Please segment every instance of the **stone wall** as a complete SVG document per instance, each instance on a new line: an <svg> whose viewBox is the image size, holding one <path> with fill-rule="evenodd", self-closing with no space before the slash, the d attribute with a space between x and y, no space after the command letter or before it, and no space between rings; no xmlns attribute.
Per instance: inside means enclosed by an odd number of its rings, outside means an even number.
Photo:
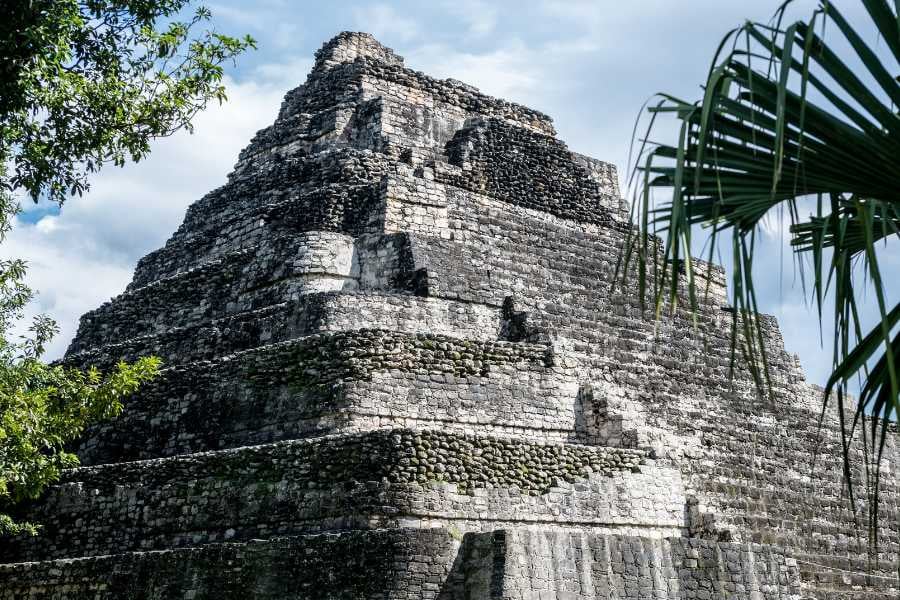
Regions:
<svg viewBox="0 0 900 600"><path fill-rule="evenodd" d="M710 296L702 298L696 329L691 315L682 310L658 323L640 307L635 288L613 289L616 258L626 236L620 229L557 219L476 194L447 194L450 236L413 238L416 266L424 270L428 295L496 304L511 296L532 331L547 331L582 361L585 379L601 412L606 443L629 439L679 461L689 489L718 520L716 535L773 544L794 550L808 562L842 570L818 580L813 566L803 572L807 578L821 581L825 590L841 587L847 572L864 573L871 569L864 540L857 536L857 526L867 509L864 502L856 518L850 512L841 481L839 435L835 417L818 430L818 391L805 383L796 360L785 353L776 322L769 318L766 333L774 395L760 399L745 366L738 360L733 373L730 346L731 311L721 304L725 294L720 274L712 274ZM896 564L898 543L896 482L890 476L883 480L881 543L885 546L876 575L889 578ZM862 587L874 585L861 575L848 578ZM820 448L816 470L811 465L815 448ZM856 474L858 490L863 484L861 474Z"/></svg>
<svg viewBox="0 0 900 600"><path fill-rule="evenodd" d="M604 530L622 528L658 535L678 535L685 527L685 501L677 471L647 460L645 451L570 444L540 444L520 440L422 430L393 429L186 455L146 462L124 463L75 469L27 514L45 527L39 537L18 536L0 548L0 561L63 558L155 549L350 527L388 527L413 521L453 521L469 529L484 529L496 523L553 523Z"/></svg>
<svg viewBox="0 0 900 600"><path fill-rule="evenodd" d="M576 533L550 535L532 531L500 530L491 533L459 535L445 529L398 529L280 538L265 542L214 544L200 548L96 557L64 562L48 574L41 563L0 566L0 599L58 600L75 597L123 600L187 597L195 600L256 598L267 599L434 599L438 600L552 598L590 599L600 597L627 600L718 600L733 599L780 600L800 597L800 580L796 561L772 549L750 544L723 544L697 540L648 540L644 538Z"/></svg>
<svg viewBox="0 0 900 600"><path fill-rule="evenodd" d="M798 598L802 592L797 561L770 547L747 544L716 544L686 539L662 540L570 533L527 531L508 531L504 536L505 558L502 578L503 598L642 598Z"/></svg>
<svg viewBox="0 0 900 600"><path fill-rule="evenodd" d="M475 119L469 121L445 147L451 165L461 167L457 174L446 168L437 170L438 180L459 188L481 193L504 202L540 210L564 218L580 222L602 224L612 221L611 211L620 207L619 198L606 195L597 181L596 165L589 171L583 159L576 159L564 144L552 136L530 131L496 119ZM602 180L615 179L614 170Z"/></svg>
<svg viewBox="0 0 900 600"><path fill-rule="evenodd" d="M109 369L120 359L131 360L148 352L162 357L168 367L224 356L240 351L321 332L353 330L361 325L360 317L364 316L363 324L369 327L413 334L421 331L421 322L429 322L431 333L482 341L495 341L502 328L501 311L497 307L386 293L341 291L306 294L301 301L287 301L217 319L213 318L185 326L168 328L159 333L131 338L119 343L110 343L70 352L66 359L68 363ZM85 347L78 343L72 349Z"/></svg>
<svg viewBox="0 0 900 600"><path fill-rule="evenodd" d="M243 600L249 597L266 600L356 598L417 600L421 598L436 598L459 543L445 532L429 530L381 530L280 538L265 542L227 543L187 549L110 555L63 562L49 569L47 563L26 563L18 565L0 565L0 600L68 600L74 598L90 598L94 600L147 600L165 598Z"/></svg>
<svg viewBox="0 0 900 600"><path fill-rule="evenodd" d="M552 349L546 345L479 341L428 334L412 335L380 330L358 330L350 332L312 334L295 341L269 345L204 362L195 362L165 370L159 378L127 402L124 414L115 421L93 427L78 451L87 464L151 458L297 438L339 430L354 431L392 425L416 423L489 433L518 431L521 435L546 434L548 439L574 439L579 435L575 425L580 410L575 372L553 365Z"/></svg>

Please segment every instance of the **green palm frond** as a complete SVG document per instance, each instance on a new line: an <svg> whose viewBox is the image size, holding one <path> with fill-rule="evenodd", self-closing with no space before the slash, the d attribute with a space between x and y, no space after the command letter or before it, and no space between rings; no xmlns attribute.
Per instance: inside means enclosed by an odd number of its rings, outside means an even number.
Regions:
<svg viewBox="0 0 900 600"><path fill-rule="evenodd" d="M886 433L886 421L900 413L900 302L887 298L876 247L900 237L900 23L897 6L882 0L861 0L867 17L879 34L870 44L846 19L834 2L824 0L808 19L782 26L790 0L779 8L771 24L747 23L725 36L708 75L702 100L694 104L663 94L651 111L650 133L661 113L675 114L681 126L677 144L641 144L641 163L632 177L639 183L633 205L638 228L625 248L625 273L629 261L637 261L642 301L649 287L643 280L652 278L652 298L658 315L664 306L677 307L680 271L684 272L692 310L697 311L697 290L690 257L692 229L698 224L710 228L710 262L720 234L730 231L734 270L732 285L735 312L731 363L741 351L761 392L769 392L766 352L753 279L753 260L759 226L768 215L788 214L793 247L799 258L808 257L813 270L812 291L822 320L824 299L829 293L835 299L833 372L826 385L824 404L834 397L842 414L848 387L857 379L863 382L854 418L845 428L844 460L850 461L848 440L868 412L882 419L870 419L869 449L879 458ZM874 293L882 319L871 331L862 332L856 303L866 289ZM799 215L798 200L817 197L818 213L807 218ZM672 190L671 200L654 209L651 194L658 187Z"/></svg>

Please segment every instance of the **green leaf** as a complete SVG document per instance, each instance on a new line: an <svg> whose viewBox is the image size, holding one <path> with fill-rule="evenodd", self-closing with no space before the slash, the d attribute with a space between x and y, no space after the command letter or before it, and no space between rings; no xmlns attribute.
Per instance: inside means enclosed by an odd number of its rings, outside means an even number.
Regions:
<svg viewBox="0 0 900 600"><path fill-rule="evenodd" d="M823 397L823 406L836 399L844 440L845 472L853 501L849 446L858 422L866 421L865 410L887 419L900 413L900 341L890 336L898 325L899 303L888 296L875 245L900 241L900 114L900 86L895 72L900 56L900 16L883 0L863 0L866 10L895 62L889 64L831 3L823 1L809 19L782 26L787 1L778 10L772 26L751 22L725 35L709 70L703 96L696 105L660 93L661 103L649 109L653 117L670 116L681 122L677 140L640 149L645 158L629 179L636 187L635 239L648 240L652 230L667 235L658 252L639 259L660 267L638 270L637 277L652 278L657 319L663 318L660 307L687 303L697 323L698 306L690 254L693 227L708 227L711 258L720 234L731 229L733 272L730 285L733 302L731 375L752 378L760 395L773 395L764 320L758 313L753 261L758 243L756 231L763 219L789 212L792 241L805 287L804 254L811 258L813 296L824 328L823 299L833 296L834 368ZM858 298L873 293L879 306L880 322L863 336L858 313ZM868 451L878 459L890 430L882 421L867 421ZM843 422L847 386L858 377L863 383L854 422ZM801 217L796 202L807 195L820 199L817 213ZM670 190L672 200L655 207L649 202L651 187ZM833 24L828 30L836 42L816 33L816 22ZM625 268L618 275L623 283L633 275ZM872 509L870 526L877 523L877 508ZM826 214L822 206L827 197L832 209ZM852 69L847 60L856 60L862 68ZM753 66L763 58L768 69ZM652 287L641 281L640 291ZM653 138L649 129L643 140Z"/></svg>

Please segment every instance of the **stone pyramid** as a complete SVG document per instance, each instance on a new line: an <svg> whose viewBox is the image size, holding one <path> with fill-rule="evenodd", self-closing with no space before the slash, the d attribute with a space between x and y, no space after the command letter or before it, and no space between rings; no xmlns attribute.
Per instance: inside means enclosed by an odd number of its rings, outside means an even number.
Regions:
<svg viewBox="0 0 900 600"><path fill-rule="evenodd" d="M895 598L898 533L894 448L884 466L879 564L871 564L842 491L839 436L831 416L818 429L819 390L806 383L795 359L787 355L774 318L766 321L775 395L760 400L742 367L730 380L730 323L722 270L703 267L710 286L696 329L685 312L656 323L641 309L636 290L612 289L617 257L630 227L612 165L572 152L556 138L550 118L536 110L490 97L459 81L435 79L405 67L402 58L364 33L342 33L324 45L305 84L288 93L275 123L254 136L225 185L196 202L165 246L142 259L126 292L85 316L65 359L71 364L108 366L116 359L157 353L167 364L162 377L129 401L121 418L92 430L78 450L83 463L22 515L45 524L43 535L0 544L0 599L534 599ZM815 447L821 454L814 472L809 465Z"/></svg>

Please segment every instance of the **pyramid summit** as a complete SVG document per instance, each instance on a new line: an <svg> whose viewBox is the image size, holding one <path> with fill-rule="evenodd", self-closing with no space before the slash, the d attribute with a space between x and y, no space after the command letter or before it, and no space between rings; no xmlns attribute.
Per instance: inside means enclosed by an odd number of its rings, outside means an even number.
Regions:
<svg viewBox="0 0 900 600"><path fill-rule="evenodd" d="M710 288L695 322L683 311L657 322L640 305L637 288L613 289L617 258L631 227L613 165L569 151L544 113L486 95L461 82L422 75L368 34L344 32L322 46L305 84L287 93L276 120L244 148L227 183L194 203L167 244L140 260L126 292L84 316L65 359L70 365L108 367L121 358L158 354L167 366L158 379L128 401L120 418L91 429L76 449L83 463L19 515L44 524L41 534L0 543L0 599L402 599L477 600L892 598L897 595L897 450L890 445L883 470L879 561L868 562L865 536L858 533L867 505L854 516L844 495L838 422L830 412L818 427L821 390L806 382L796 360L786 353L776 320L765 318L774 393L760 399L746 368L730 374L731 321L722 269L701 266Z"/></svg>

